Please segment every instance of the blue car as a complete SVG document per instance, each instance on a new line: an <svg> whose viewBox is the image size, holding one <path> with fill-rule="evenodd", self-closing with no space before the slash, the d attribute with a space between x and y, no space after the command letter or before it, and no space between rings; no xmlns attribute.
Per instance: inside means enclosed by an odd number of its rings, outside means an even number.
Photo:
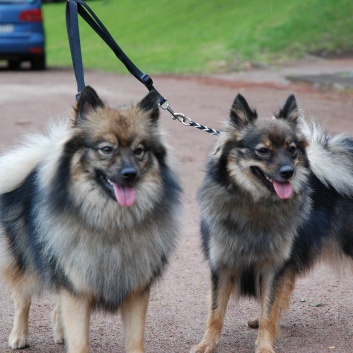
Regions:
<svg viewBox="0 0 353 353"><path fill-rule="evenodd" d="M25 61L29 61L33 70L44 70L46 66L45 41L45 35L43 25L43 21L41 5L41 0L0 0L0 60L7 60L10 69L16 69L20 68L21 63Z"/></svg>

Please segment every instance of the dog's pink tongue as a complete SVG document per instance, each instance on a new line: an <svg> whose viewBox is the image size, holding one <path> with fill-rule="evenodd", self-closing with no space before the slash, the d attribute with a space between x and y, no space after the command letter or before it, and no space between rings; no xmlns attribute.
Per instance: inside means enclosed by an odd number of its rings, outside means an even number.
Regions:
<svg viewBox="0 0 353 353"><path fill-rule="evenodd" d="M126 186L121 186L117 184L114 183L113 186L115 194L115 196L118 202L121 206L128 207L133 205L135 201L136 197L136 189L132 187Z"/></svg>
<svg viewBox="0 0 353 353"><path fill-rule="evenodd" d="M290 182L286 182L282 183L277 181L273 181L273 186L277 194L281 199L285 199L289 198L292 194L293 191L292 186Z"/></svg>

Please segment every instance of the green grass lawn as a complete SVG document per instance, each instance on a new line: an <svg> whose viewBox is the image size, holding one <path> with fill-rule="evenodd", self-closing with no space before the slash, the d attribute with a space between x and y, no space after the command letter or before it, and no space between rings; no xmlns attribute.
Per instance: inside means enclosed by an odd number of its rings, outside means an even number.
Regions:
<svg viewBox="0 0 353 353"><path fill-rule="evenodd" d="M131 60L145 73L205 73L236 69L246 61L269 63L297 58L311 52L338 52L353 48L353 0L203 0L93 0L87 2ZM72 66L65 24L65 3L52 3L43 5L47 40L47 58L49 66ZM106 45L86 23L80 20L81 43L84 67L112 71L127 72L125 68Z"/></svg>

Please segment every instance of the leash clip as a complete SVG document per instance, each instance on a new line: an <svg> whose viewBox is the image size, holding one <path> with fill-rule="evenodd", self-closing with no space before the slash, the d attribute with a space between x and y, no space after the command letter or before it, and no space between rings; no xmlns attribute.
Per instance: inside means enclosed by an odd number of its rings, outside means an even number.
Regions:
<svg viewBox="0 0 353 353"><path fill-rule="evenodd" d="M174 121L176 119L185 126L191 126L192 120L188 117L181 113L175 113L173 114L174 118L173 117Z"/></svg>
<svg viewBox="0 0 353 353"><path fill-rule="evenodd" d="M170 112L172 111L170 107L170 104L168 100L166 98L162 104L159 104L162 109L164 110L168 110ZM174 111L173 113L171 113L173 116Z"/></svg>
<svg viewBox="0 0 353 353"><path fill-rule="evenodd" d="M163 110L167 110L172 116L173 121L174 120L177 120L185 126L191 126L192 120L183 114L181 113L175 113L171 107L170 104L168 100L165 100L160 106Z"/></svg>

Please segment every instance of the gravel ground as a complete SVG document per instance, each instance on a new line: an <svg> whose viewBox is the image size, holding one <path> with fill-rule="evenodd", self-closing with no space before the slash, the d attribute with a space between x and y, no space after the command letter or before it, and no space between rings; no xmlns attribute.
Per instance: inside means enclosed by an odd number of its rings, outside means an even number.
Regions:
<svg viewBox="0 0 353 353"><path fill-rule="evenodd" d="M184 187L184 212L182 232L180 242L164 277L153 289L147 318L146 353L188 352L191 346L200 340L203 334L208 307L209 278L207 265L201 252L198 232L199 214L195 199L197 190L203 176L206 157L216 137L190 127L185 127L170 118L168 113L162 112L161 122L178 161ZM284 68L261 69L237 74L200 77L178 76L157 76L153 77L157 89L170 100L173 110L187 114L192 120L220 130L235 95L239 92L245 96L251 105L256 106L260 116L268 116L282 105L289 94L293 92L307 117L314 117L321 121L330 132L353 132L353 91L324 90L312 85L289 82L285 77L288 73L307 74L330 73L353 68L353 60L344 60L303 62ZM299 281L293 296L291 309L282 319L282 338L276 342L276 353L321 353L325 352L348 353L353 352L353 276L338 277L323 266L318 266L312 273ZM1 108L0 131L0 150L7 149L16 142L23 133L44 128L48 120L68 116L75 101L76 87L72 70L52 68L44 72L36 73L25 70L13 72L0 68L0 104ZM258 303L248 299L242 299L239 304L230 303L227 313L218 353L253 353L257 330L249 329L246 324L247 320L258 313ZM86 79L111 106L139 100L146 94L145 88L132 77L87 70ZM33 302L30 320L30 347L25 352L49 353L65 353L65 347L53 343L51 331L50 312L54 305L54 298L48 294ZM91 323L91 353L124 352L124 346L122 329L119 317L98 312L93 315ZM13 307L9 292L4 283L0 281L0 352L10 352L7 346L7 339L13 321Z"/></svg>

